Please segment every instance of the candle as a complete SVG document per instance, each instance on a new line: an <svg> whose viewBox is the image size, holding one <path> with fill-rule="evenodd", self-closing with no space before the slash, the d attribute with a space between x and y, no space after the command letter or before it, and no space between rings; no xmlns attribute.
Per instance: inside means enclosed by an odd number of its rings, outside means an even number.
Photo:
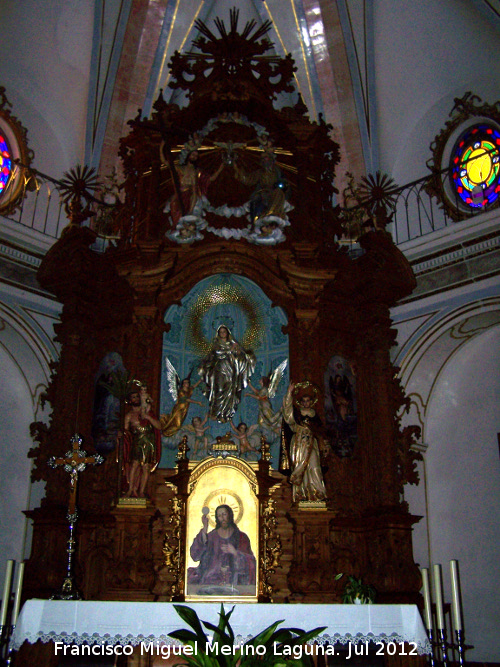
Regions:
<svg viewBox="0 0 500 667"><path fill-rule="evenodd" d="M23 583L24 570L25 564L23 560L19 565L16 585L12 618L11 625L14 626L16 625L20 607L21 598Z"/></svg>
<svg viewBox="0 0 500 667"><path fill-rule="evenodd" d="M6 626L8 608L10 599L12 576L14 561L9 559L6 564L5 580L4 585L0 618L0 626Z"/></svg>
<svg viewBox="0 0 500 667"><path fill-rule="evenodd" d="M462 630L460 599L460 593L458 573L458 564L457 560L451 560L450 562L452 597L452 607L453 623L455 630L460 631Z"/></svg>
<svg viewBox="0 0 500 667"><path fill-rule="evenodd" d="M443 630L445 626L444 621L443 598L442 592L441 569L441 564L434 564L434 582L436 605L437 623L437 627L439 630Z"/></svg>
<svg viewBox="0 0 500 667"><path fill-rule="evenodd" d="M421 572L422 576L423 587L424 607L424 611L425 621L427 629L432 630L432 623L431 602L429 580L429 572L428 568L422 568Z"/></svg>

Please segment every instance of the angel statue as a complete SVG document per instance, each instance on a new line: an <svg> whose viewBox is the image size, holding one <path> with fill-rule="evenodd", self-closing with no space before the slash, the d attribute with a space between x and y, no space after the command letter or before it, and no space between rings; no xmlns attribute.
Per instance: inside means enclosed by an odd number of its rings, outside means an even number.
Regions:
<svg viewBox="0 0 500 667"><path fill-rule="evenodd" d="M288 359L284 359L276 369L267 376L262 376L259 382L261 388L258 390L253 387L250 382L248 384L254 393L245 394L259 401L258 406L259 410L258 423L261 429L269 430L276 434L280 434L282 414L282 408L274 412L270 400L274 397L285 371Z"/></svg>
<svg viewBox="0 0 500 667"><path fill-rule="evenodd" d="M197 404L202 406L202 403L191 399L194 389L200 384L201 380L191 386L190 378L191 372L186 378L181 381L174 367L166 356L165 360L167 372L168 387L171 395L174 401L174 406L170 414L160 416L161 430L163 436L170 437L176 434L182 426L186 417L190 403Z"/></svg>

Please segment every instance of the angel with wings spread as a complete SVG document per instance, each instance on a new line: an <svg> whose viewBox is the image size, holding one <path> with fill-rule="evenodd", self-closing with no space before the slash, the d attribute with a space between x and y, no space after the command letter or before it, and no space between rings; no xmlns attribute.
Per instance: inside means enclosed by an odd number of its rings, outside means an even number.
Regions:
<svg viewBox="0 0 500 667"><path fill-rule="evenodd" d="M275 395L287 365L287 358L269 375L261 377L259 383L261 388L257 391L249 382L249 385L253 392L246 395L259 401L258 405L259 409L258 423L261 429L267 429L279 435L282 415L282 408L274 412L270 401Z"/></svg>
<svg viewBox="0 0 500 667"><path fill-rule="evenodd" d="M181 381L174 367L167 356L165 360L166 363L168 386L171 395L174 401L174 406L170 414L160 416L161 430L163 436L170 437L176 434L180 429L185 421L190 403L197 404L202 406L202 403L191 399L194 389L200 384L201 380L191 387L190 375Z"/></svg>

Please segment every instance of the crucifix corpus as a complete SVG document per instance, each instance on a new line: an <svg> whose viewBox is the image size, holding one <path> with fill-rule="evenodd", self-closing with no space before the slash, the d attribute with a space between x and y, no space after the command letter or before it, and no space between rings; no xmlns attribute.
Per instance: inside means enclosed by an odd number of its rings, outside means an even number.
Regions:
<svg viewBox="0 0 500 667"><path fill-rule="evenodd" d="M72 568L73 564L73 555L75 551L75 547L74 530L78 515L76 504L78 480L79 473L84 471L88 465L100 465L105 460L102 456L98 454L87 456L86 452L80 448L82 441L81 435L75 434L71 439L72 449L66 453L64 457L51 457L48 461L49 466L55 469L62 466L65 472L70 473L70 490L67 517L69 524L69 535L67 551L68 555L67 570L66 575L61 590L53 595L50 599L57 600L79 600L81 597L74 585Z"/></svg>

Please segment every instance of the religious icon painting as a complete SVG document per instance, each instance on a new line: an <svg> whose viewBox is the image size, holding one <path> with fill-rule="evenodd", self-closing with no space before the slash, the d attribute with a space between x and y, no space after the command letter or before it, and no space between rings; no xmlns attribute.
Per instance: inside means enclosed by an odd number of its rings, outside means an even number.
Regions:
<svg viewBox="0 0 500 667"><path fill-rule="evenodd" d="M121 400L127 383L128 375L124 367L122 358L118 352L109 352L101 361L95 378L93 411L91 432L94 446L97 452L104 456L115 450L119 431L122 427Z"/></svg>
<svg viewBox="0 0 500 667"><path fill-rule="evenodd" d="M333 450L341 458L351 456L354 450L357 440L357 411L356 388L356 377L352 364L346 359L336 354L331 358L324 375L325 391L325 417L327 433Z"/></svg>
<svg viewBox="0 0 500 667"><path fill-rule="evenodd" d="M255 494L257 480L251 467L245 462L234 457L222 459L211 459L203 461L193 470L190 480L190 493L187 505L185 590L187 600L209 601L224 600L257 601L258 549L258 500Z"/></svg>

